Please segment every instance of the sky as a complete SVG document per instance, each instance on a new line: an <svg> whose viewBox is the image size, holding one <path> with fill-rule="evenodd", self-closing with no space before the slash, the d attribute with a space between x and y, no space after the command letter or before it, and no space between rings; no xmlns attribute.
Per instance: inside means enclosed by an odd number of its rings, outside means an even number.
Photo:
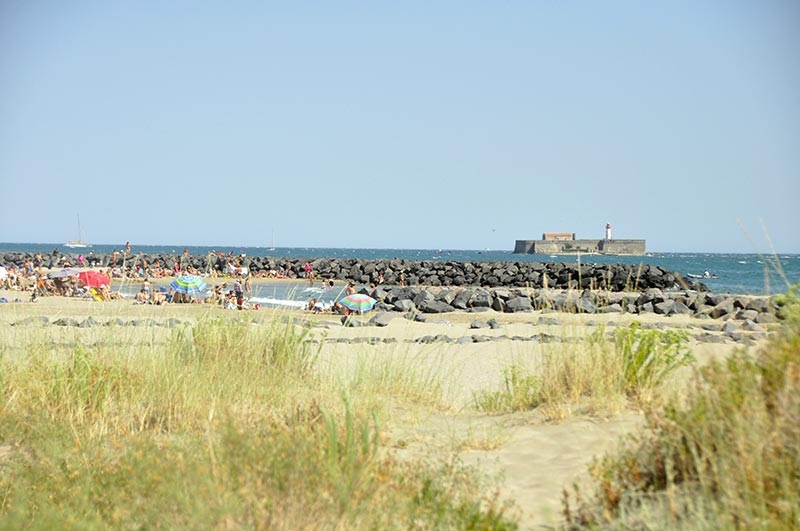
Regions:
<svg viewBox="0 0 800 531"><path fill-rule="evenodd" d="M615 238L647 239L647 250L659 252L800 252L800 2L788 0L626 1L583 2L546 0L355 2L139 2L0 0L0 242L58 243L79 237L92 243L312 247L512 250L516 239L538 239L543 232L574 232L578 238L601 238L609 222Z"/></svg>

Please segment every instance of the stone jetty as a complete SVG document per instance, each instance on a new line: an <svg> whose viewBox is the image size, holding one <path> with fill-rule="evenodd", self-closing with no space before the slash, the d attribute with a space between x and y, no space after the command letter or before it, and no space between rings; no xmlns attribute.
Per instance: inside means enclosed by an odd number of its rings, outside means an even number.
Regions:
<svg viewBox="0 0 800 531"><path fill-rule="evenodd" d="M527 312L537 310L587 314L616 313L639 314L652 313L667 316L685 314L696 317L740 322L743 327L759 331L765 326L776 321L777 310L771 297L710 293L703 284L686 279L679 274L654 265L590 264L547 262L476 262L338 259L292 259L269 257L242 257L242 265L258 276L265 276L280 270L292 278L304 278L304 263L310 263L318 280L329 279L354 282L360 285L359 291L376 298L376 311L403 315L416 320L425 320L425 314L438 314L456 311L479 312L490 310L505 313ZM131 267L142 261L169 269L182 257L171 255L139 255L112 263L110 255L92 255L87 257L90 264L100 267ZM199 271L224 271L225 257L191 256L183 263ZM19 264L34 257L28 253L15 252L0 255L3 264ZM63 255L53 254L45 256L44 267L55 267L63 261Z"/></svg>
<svg viewBox="0 0 800 531"><path fill-rule="evenodd" d="M706 291L705 286L659 266L619 264L589 264L550 262L485 262L419 261L395 259L370 260L321 258L317 259L293 259L270 257L246 257L241 257L241 265L257 276L266 276L273 272L282 272L292 278L305 277L304 264L309 261L318 280L333 279L361 284L381 283L387 285L477 287L517 287L563 289L598 289L616 292L629 291L643 291L654 288L665 290L684 289ZM177 260L184 267L190 266L200 272L215 271L222 274L225 270L226 256L190 256L185 259L179 255L135 255L126 259L120 255L114 263L110 254L86 255L86 264L102 267L134 267L139 263L158 264L171 271ZM65 255L56 252L43 256L43 266L53 268L61 265L66 255L74 265L76 253ZM3 263L21 265L26 258L34 259L31 253L14 252L1 255Z"/></svg>

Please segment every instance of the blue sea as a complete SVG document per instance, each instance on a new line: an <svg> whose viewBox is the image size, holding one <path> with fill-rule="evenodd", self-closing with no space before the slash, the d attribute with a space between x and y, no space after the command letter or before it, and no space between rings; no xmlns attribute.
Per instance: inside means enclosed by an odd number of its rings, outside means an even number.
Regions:
<svg viewBox="0 0 800 531"><path fill-rule="evenodd" d="M702 275L705 270L717 278L701 279L712 291L720 293L755 294L771 294L785 292L789 285L800 283L800 254L764 254L662 253L649 253L645 256L563 255L514 254L510 251L481 250L419 249L374 249L298 247L282 248L223 246L188 246L191 255L207 255L210 251L258 256L298 259L333 258L349 258L370 260L385 259L396 259L468 262L559 262L647 264L660 266L683 275ZM51 253L55 247L64 253L78 254L79 250L65 248L59 244L0 243L0 259L5 252ZM133 245L132 253L181 255L185 246L145 245ZM79 251L87 254L90 250L100 255L123 249L121 245L106 245L101 244Z"/></svg>

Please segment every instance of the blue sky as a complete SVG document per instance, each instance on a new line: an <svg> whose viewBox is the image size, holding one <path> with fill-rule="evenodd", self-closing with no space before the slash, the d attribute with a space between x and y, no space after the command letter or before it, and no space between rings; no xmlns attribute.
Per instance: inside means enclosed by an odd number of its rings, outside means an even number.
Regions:
<svg viewBox="0 0 800 531"><path fill-rule="evenodd" d="M645 238L651 251L726 252L769 251L762 224L778 252L800 252L800 3L791 1L563 2L550 1L328 2L56 2L11 0L0 5L0 241L52 243L76 238L79 214L84 239L96 243L261 246L275 242L278 246L483 249L513 249L514 240L538 238L544 231L567 231L598 239L609 221L617 238Z"/></svg>

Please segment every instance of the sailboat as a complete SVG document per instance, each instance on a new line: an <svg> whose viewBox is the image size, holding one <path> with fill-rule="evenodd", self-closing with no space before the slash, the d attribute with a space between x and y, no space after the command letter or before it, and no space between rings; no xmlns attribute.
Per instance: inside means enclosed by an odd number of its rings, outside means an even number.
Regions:
<svg viewBox="0 0 800 531"><path fill-rule="evenodd" d="M268 249L269 251L273 251L276 250L275 243L275 230L273 227L272 234L272 238L271 245Z"/></svg>
<svg viewBox="0 0 800 531"><path fill-rule="evenodd" d="M79 214L77 218L78 228L78 239L69 241L64 244L65 247L70 248L87 248L92 247L91 244L82 241L81 236L81 228L80 217Z"/></svg>

